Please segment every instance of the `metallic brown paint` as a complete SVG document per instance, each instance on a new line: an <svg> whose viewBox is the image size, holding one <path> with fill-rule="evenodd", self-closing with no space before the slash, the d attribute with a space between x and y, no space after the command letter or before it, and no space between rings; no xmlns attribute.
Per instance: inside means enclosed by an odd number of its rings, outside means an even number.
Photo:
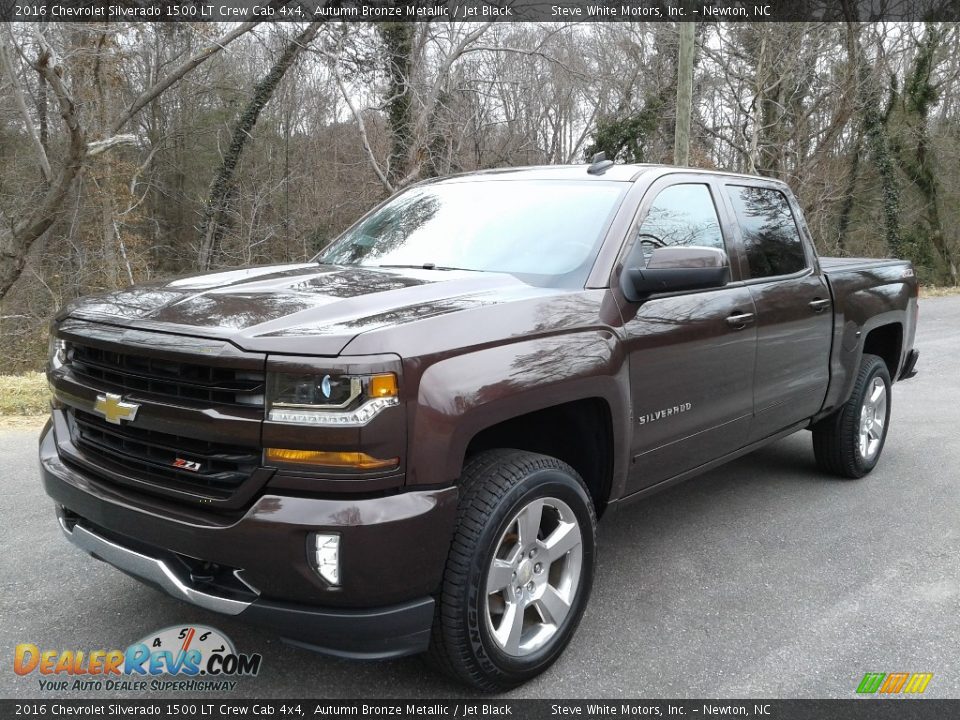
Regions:
<svg viewBox="0 0 960 720"><path fill-rule="evenodd" d="M101 389L81 381L66 368L48 373L56 407L40 448L44 485L54 501L102 528L166 550L238 568L268 598L322 606L367 607L411 600L437 591L456 516L458 476L472 438L501 422L573 401L599 399L609 416L613 452L609 502L641 497L804 426L844 402L851 392L866 335L877 327L898 323L902 329L901 366L912 348L916 321L916 281L903 261L818 259L789 188L769 179L657 166L615 166L601 177L632 184L608 229L583 289L536 287L502 273L319 266L314 263L233 270L142 286L75 303L62 312L52 330L61 338L153 357L261 372L397 373L400 402L362 427L313 428L265 421L263 407L203 406L134 393L137 427L259 447L366 452L376 457L400 457L399 469L383 472L316 472L293 466L260 467L236 496L218 502L159 490L113 469L96 468L70 441L68 408L90 408ZM711 290L656 294L637 304L625 299L618 283L636 231L659 190L678 182L706 183L713 195L730 263L730 283ZM775 188L787 193L802 232L809 267L792 277L750 279L736 222L724 186L728 181ZM314 529L342 533L344 586L329 587L311 570L304 541ZM488 179L587 177L583 167L512 169L444 179L439 182L482 182ZM662 409L672 409L663 419L639 421ZM747 314L753 320L737 326L727 318ZM831 302L818 312L809 303L817 299Z"/></svg>

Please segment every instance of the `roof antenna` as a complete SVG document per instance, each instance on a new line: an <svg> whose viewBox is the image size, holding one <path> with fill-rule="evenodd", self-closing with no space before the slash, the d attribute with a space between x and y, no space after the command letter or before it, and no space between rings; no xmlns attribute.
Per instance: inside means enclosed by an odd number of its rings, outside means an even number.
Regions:
<svg viewBox="0 0 960 720"><path fill-rule="evenodd" d="M613 160L607 160L605 152L602 151L595 154L592 159L591 163L587 170L588 174L601 175L608 169L614 165Z"/></svg>

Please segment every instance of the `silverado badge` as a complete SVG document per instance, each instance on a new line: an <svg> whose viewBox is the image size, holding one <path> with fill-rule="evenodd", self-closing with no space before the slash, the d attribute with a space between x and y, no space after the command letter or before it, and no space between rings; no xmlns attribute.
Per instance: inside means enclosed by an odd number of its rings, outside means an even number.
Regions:
<svg viewBox="0 0 960 720"><path fill-rule="evenodd" d="M138 404L124 401L122 396L114 394L108 393L104 395L98 395L94 407L94 411L99 413L110 423L119 425L124 421L132 422L135 418L138 410L140 406Z"/></svg>

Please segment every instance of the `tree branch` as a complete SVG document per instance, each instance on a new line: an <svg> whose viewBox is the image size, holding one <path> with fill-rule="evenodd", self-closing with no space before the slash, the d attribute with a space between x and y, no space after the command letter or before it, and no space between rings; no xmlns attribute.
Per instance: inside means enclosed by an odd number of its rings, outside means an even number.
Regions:
<svg viewBox="0 0 960 720"><path fill-rule="evenodd" d="M219 52L232 42L257 26L259 22L246 22L207 45L173 70L155 82L153 86L142 92L126 110L114 123L107 134L109 136L117 135L124 126L149 103L170 87L178 82L187 74Z"/></svg>
<svg viewBox="0 0 960 720"><path fill-rule="evenodd" d="M486 33L493 23L485 22L464 36L446 55L438 68L434 81L418 113L410 134L408 172L396 185L402 187L416 180L421 174L425 158L429 151L429 131L434 119L442 88L449 79L451 69L454 63L466 52L468 48Z"/></svg>
<svg viewBox="0 0 960 720"><path fill-rule="evenodd" d="M113 136L103 140L88 143L87 148L87 157L90 158L97 156L119 145L128 144L136 144L137 140L136 136L132 134L122 134Z"/></svg>
<svg viewBox="0 0 960 720"><path fill-rule="evenodd" d="M6 44L0 44L0 61L10 80L12 93L16 104L36 152L38 163L44 180L48 185L52 179L52 172L46 152L34 126L33 120L28 111L23 92ZM14 43L9 24L6 29L10 37L10 43Z"/></svg>
<svg viewBox="0 0 960 720"><path fill-rule="evenodd" d="M47 191L43 199L26 219L13 227L11 233L0 236L0 299L1 301L22 272L30 248L53 224L74 180L80 174L86 155L86 144L84 131L80 125L74 101L62 78L63 71L58 58L42 34L38 32L34 35L41 50L35 68L46 79L58 101L61 116L68 132L69 142L66 158L60 175Z"/></svg>
<svg viewBox="0 0 960 720"><path fill-rule="evenodd" d="M381 167L374 154L362 115L354 104L339 72L337 64L337 57L323 50L318 51L330 61L331 72L343 98L355 120L358 126L362 144L370 165L385 188L391 195L396 190L389 179L386 171Z"/></svg>

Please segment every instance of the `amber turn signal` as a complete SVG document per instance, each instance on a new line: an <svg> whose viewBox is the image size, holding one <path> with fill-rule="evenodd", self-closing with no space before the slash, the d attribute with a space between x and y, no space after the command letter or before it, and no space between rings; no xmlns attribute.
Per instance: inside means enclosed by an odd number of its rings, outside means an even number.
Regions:
<svg viewBox="0 0 960 720"><path fill-rule="evenodd" d="M390 373L370 376L368 394L372 398L397 397L398 393L396 374Z"/></svg>
<svg viewBox="0 0 960 720"><path fill-rule="evenodd" d="M383 459L375 458L365 453L359 452L340 452L271 448L267 448L265 452L267 461L301 464L320 467L365 470L388 469L398 466L400 458Z"/></svg>

